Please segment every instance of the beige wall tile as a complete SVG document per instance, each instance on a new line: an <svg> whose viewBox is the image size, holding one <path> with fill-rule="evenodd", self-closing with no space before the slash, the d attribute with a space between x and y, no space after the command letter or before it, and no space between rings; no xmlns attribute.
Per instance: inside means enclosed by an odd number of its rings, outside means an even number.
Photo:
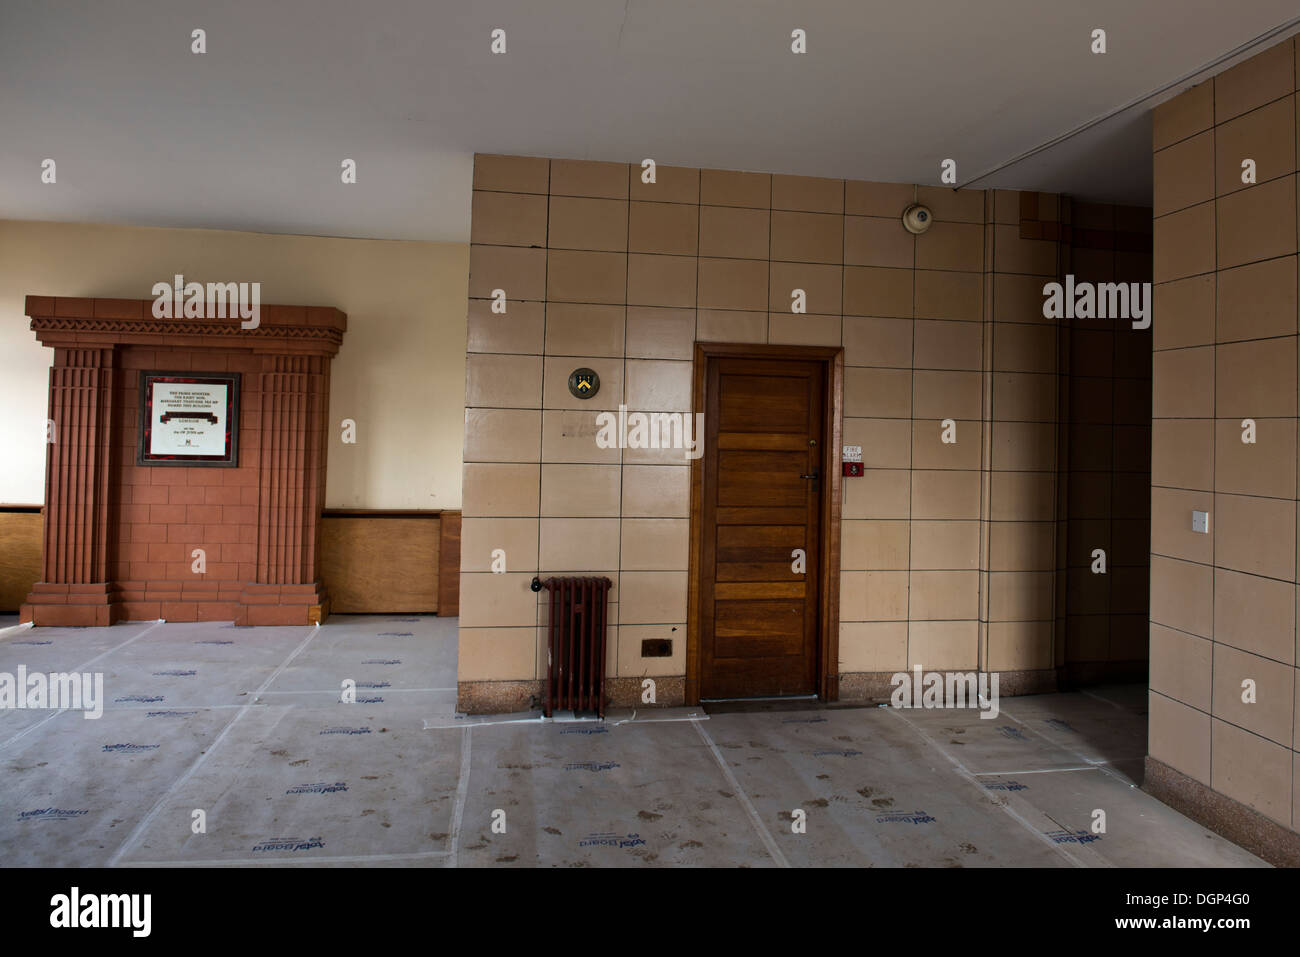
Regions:
<svg viewBox="0 0 1300 957"><path fill-rule="evenodd" d="M978 273L918 269L915 273L915 317L978 322L983 318L983 276Z"/></svg>
<svg viewBox="0 0 1300 957"><path fill-rule="evenodd" d="M846 519L906 519L910 517L910 472L901 470L867 469L863 476L845 480L843 486L842 516ZM954 473L932 473L941 475Z"/></svg>
<svg viewBox="0 0 1300 957"><path fill-rule="evenodd" d="M773 175L771 185L772 209L777 210L794 210L819 213L844 213L844 180L784 175Z"/></svg>
<svg viewBox="0 0 1300 957"><path fill-rule="evenodd" d="M1293 336L1281 339L1221 344L1215 351L1215 413L1221 417L1296 416L1296 341Z"/></svg>
<svg viewBox="0 0 1300 957"><path fill-rule="evenodd" d="M1254 339L1297 334L1297 280L1296 257L1288 256L1221 271L1217 274L1218 291L1216 337L1219 342Z"/></svg>
<svg viewBox="0 0 1300 957"><path fill-rule="evenodd" d="M616 465L589 465L549 464L541 468L541 515L545 517L600 517L617 518L620 513L621 485L621 468Z"/></svg>
<svg viewBox="0 0 1300 957"><path fill-rule="evenodd" d="M930 229L916 238L916 264L919 269L981 272L983 268L984 253L983 249L984 229L982 221L961 223L940 221L936 218Z"/></svg>
<svg viewBox="0 0 1300 957"><path fill-rule="evenodd" d="M842 269L838 266L779 262L770 262L769 267L769 304L772 312L793 315L795 290L803 290L806 314L838 316L841 310Z"/></svg>
<svg viewBox="0 0 1300 957"><path fill-rule="evenodd" d="M701 172L700 191L700 203L708 205L771 208L771 175L762 173L705 169Z"/></svg>
<svg viewBox="0 0 1300 957"><path fill-rule="evenodd" d="M689 519L623 519L621 529L621 569L627 571L684 571L688 568Z"/></svg>
<svg viewBox="0 0 1300 957"><path fill-rule="evenodd" d="M1287 97L1247 113L1217 127L1214 132L1215 152L1215 191L1220 195L1249 188L1243 182L1243 160L1255 160L1255 185L1296 171L1296 105L1293 97Z"/></svg>
<svg viewBox="0 0 1300 957"><path fill-rule="evenodd" d="M1215 569L1214 638L1217 643L1229 646L1293 666L1295 661L1296 590L1291 583L1221 569Z"/></svg>
<svg viewBox="0 0 1300 957"><path fill-rule="evenodd" d="M911 516L917 519L975 519L979 517L980 472L915 470L911 473L912 485Z"/></svg>
<svg viewBox="0 0 1300 957"><path fill-rule="evenodd" d="M475 190L473 194L471 219L472 225L471 242L479 244L526 246L545 246L547 242L547 204L545 196Z"/></svg>
<svg viewBox="0 0 1300 957"><path fill-rule="evenodd" d="M914 323L914 366L919 369L956 370L979 370L982 366L982 326L976 323L918 319Z"/></svg>
<svg viewBox="0 0 1300 957"><path fill-rule="evenodd" d="M842 338L841 317L837 315L797 315L774 313L769 315L768 342L772 344L839 346Z"/></svg>
<svg viewBox="0 0 1300 957"><path fill-rule="evenodd" d="M978 521L934 521L916 520L911 523L911 569L916 570L962 570L978 568L980 541L980 530Z"/></svg>
<svg viewBox="0 0 1300 957"><path fill-rule="evenodd" d="M850 366L862 366L908 368L912 367L913 343L913 320L845 316L842 322L842 339L845 350L845 365Z"/></svg>
<svg viewBox="0 0 1300 957"><path fill-rule="evenodd" d="M632 305L671 307L694 307L697 296L697 260L692 257L657 255L633 253L628 256L628 279L626 295L627 302Z"/></svg>
<svg viewBox="0 0 1300 957"><path fill-rule="evenodd" d="M466 572L492 572L495 561L493 552L502 550L505 571L518 573L537 571L538 521L534 518L486 518L466 517L462 524L460 569Z"/></svg>
<svg viewBox="0 0 1300 957"><path fill-rule="evenodd" d="M613 199L628 199L629 167L625 164L579 160L558 160L551 160L550 183L549 188L551 195L593 197Z"/></svg>
<svg viewBox="0 0 1300 957"><path fill-rule="evenodd" d="M631 252L695 256L698 251L699 229L699 206L659 202L634 202L630 203L628 245Z"/></svg>
<svg viewBox="0 0 1300 957"><path fill-rule="evenodd" d="M844 216L783 210L773 210L771 214L771 232L770 259L790 262L840 264L843 260L844 238Z"/></svg>
<svg viewBox="0 0 1300 957"><path fill-rule="evenodd" d="M682 675L685 671L687 638L685 622L653 625L619 625L617 640L617 675L623 677L656 677ZM642 657L642 641L646 640L666 639L672 641L672 655L667 657Z"/></svg>
<svg viewBox="0 0 1300 957"><path fill-rule="evenodd" d="M1206 492L1154 487L1151 491L1151 549L1158 554L1208 564L1213 562L1217 518L1211 513L1209 533L1200 533L1191 531L1192 510L1214 512L1213 494Z"/></svg>
<svg viewBox="0 0 1300 957"><path fill-rule="evenodd" d="M1209 715L1152 691L1148 695L1148 749L1150 756L1205 784L1210 785L1210 750L1211 732Z"/></svg>
<svg viewBox="0 0 1300 957"><path fill-rule="evenodd" d="M883 621L896 620L907 620L909 615L909 600L908 571L866 571L844 573L849 580L841 583L841 602L848 603L850 614L845 620Z"/></svg>
<svg viewBox="0 0 1300 957"><path fill-rule="evenodd" d="M993 257L995 271L1043 276L1054 276L1057 271L1057 243L1045 240L1022 239L1018 225L994 225L993 230L994 238Z"/></svg>
<svg viewBox="0 0 1300 957"><path fill-rule="evenodd" d="M911 418L911 370L846 368L844 378L844 415L852 417Z"/></svg>
<svg viewBox="0 0 1300 957"><path fill-rule="evenodd" d="M1217 262L1220 270L1255 261L1296 253L1297 248L1296 215L1297 211L1295 175L1288 175L1223 197L1216 201L1216 218Z"/></svg>
<svg viewBox="0 0 1300 957"><path fill-rule="evenodd" d="M1152 690L1204 712L1209 712L1211 701L1211 682L1213 641L1182 633L1154 623L1150 627L1150 686Z"/></svg>
<svg viewBox="0 0 1300 957"><path fill-rule="evenodd" d="M692 363L678 360L630 360L626 360L626 403L629 409L635 411L671 411L690 412L692 408L693 390Z"/></svg>
<svg viewBox="0 0 1300 957"><path fill-rule="evenodd" d="M764 261L700 258L698 262L698 306L707 309L766 311L768 307L768 263Z"/></svg>
<svg viewBox="0 0 1300 957"><path fill-rule="evenodd" d="M843 437L844 444L861 446L863 450L863 464L867 468L911 469L912 428L910 420L901 418L890 419L868 418L844 418Z"/></svg>
<svg viewBox="0 0 1300 957"><path fill-rule="evenodd" d="M1215 392L1214 388L1215 352L1214 347L1197 347L1155 353L1153 357L1153 417L1158 418L1211 418L1214 414Z"/></svg>
<svg viewBox="0 0 1300 957"><path fill-rule="evenodd" d="M620 624L641 624L676 623L686 620L687 572L658 572L625 571L620 576L620 599L619 616Z"/></svg>
<svg viewBox="0 0 1300 957"><path fill-rule="evenodd" d="M1015 520L1044 521L1052 519L1055 515L1056 499L1055 475L1051 473L1033 472L1000 472L990 477L990 518L995 521Z"/></svg>
<svg viewBox="0 0 1300 957"><path fill-rule="evenodd" d="M515 247L470 245L470 258L469 298L491 299L495 289L503 289L507 300L507 315L511 304L520 300L540 300L546 298L547 250Z"/></svg>
<svg viewBox="0 0 1300 957"><path fill-rule="evenodd" d="M906 622L850 622L842 621L840 626L839 669L841 674L860 672L893 672L905 669L907 660L907 634L908 626Z"/></svg>
<svg viewBox="0 0 1300 957"><path fill-rule="evenodd" d="M550 161L545 158L510 156L490 154L475 154L473 168L473 189L478 190L501 190L511 192L545 194L548 190Z"/></svg>
<svg viewBox="0 0 1300 957"><path fill-rule="evenodd" d="M999 273L992 276L994 299L992 314L994 322L1041 323L1053 323L1057 321L1043 316L1044 295L1043 287L1048 280L1043 277Z"/></svg>
<svg viewBox="0 0 1300 957"><path fill-rule="evenodd" d="M1153 214L1160 216L1211 200L1215 194L1215 175L1214 132L1208 130L1156 152L1153 159L1154 169Z"/></svg>
<svg viewBox="0 0 1300 957"><path fill-rule="evenodd" d="M846 570L906 570L909 566L909 523L905 521L851 520L842 521L841 532L841 567Z"/></svg>
<svg viewBox="0 0 1300 957"><path fill-rule="evenodd" d="M549 226L546 245L551 249L626 251L628 243L628 203L624 200L599 199L556 195L552 194L549 203Z"/></svg>
<svg viewBox="0 0 1300 957"><path fill-rule="evenodd" d="M621 304L626 300L628 255L619 253L561 250L549 250L546 268L546 298L552 302L559 301Z"/></svg>
<svg viewBox="0 0 1300 957"><path fill-rule="evenodd" d="M623 470L623 496L622 513L624 517L639 517L662 518L689 517L690 503L690 469L686 466L625 466Z"/></svg>
<svg viewBox="0 0 1300 957"><path fill-rule="evenodd" d="M517 408L539 408L541 398L541 379L542 359L537 356L473 354L467 356L466 381L466 407Z"/></svg>
<svg viewBox="0 0 1300 957"><path fill-rule="evenodd" d="M543 352L545 323L544 318L545 304L537 301L507 303L507 312L503 314L491 313L491 300L469 300L467 324L467 353L513 353L539 355Z"/></svg>
<svg viewBox="0 0 1300 957"><path fill-rule="evenodd" d="M1291 750L1215 718L1212 729L1213 770L1210 784L1213 789L1250 807L1285 826L1291 826L1292 800L1292 776L1289 764L1292 754Z"/></svg>
<svg viewBox="0 0 1300 957"><path fill-rule="evenodd" d="M996 327L993 337L993 368L998 371L1051 373L1057 369L1057 330L1054 326L1007 323Z"/></svg>
<svg viewBox="0 0 1300 957"><path fill-rule="evenodd" d="M628 306L626 320L626 358L692 359L695 336L696 314L694 308L682 309L636 306Z"/></svg>
<svg viewBox="0 0 1300 957"><path fill-rule="evenodd" d="M1050 423L1014 422L996 422L992 423L991 443L992 465L993 471L1054 471L1056 462L1056 426Z"/></svg>
<svg viewBox="0 0 1300 957"><path fill-rule="evenodd" d="M989 588L989 621L1040 621L1053 619L1054 575L1050 572L990 572L988 576Z"/></svg>
<svg viewBox="0 0 1300 957"><path fill-rule="evenodd" d="M1178 630L1205 637L1212 637L1213 569L1208 566L1164 557L1153 554L1151 560L1151 580L1150 597L1152 621Z"/></svg>
<svg viewBox="0 0 1300 957"><path fill-rule="evenodd" d="M920 469L948 469L979 470L982 450L981 423L977 420L934 420L914 419L912 423L912 467ZM956 439L951 443L943 441L943 435L950 435Z"/></svg>
<svg viewBox="0 0 1300 957"><path fill-rule="evenodd" d="M545 340L546 354L554 356L588 356L620 358L624 355L624 331L626 323L626 311L624 306L577 303L551 303L546 306ZM602 378L602 390L606 384Z"/></svg>
<svg viewBox="0 0 1300 957"><path fill-rule="evenodd" d="M1152 485L1199 490L1212 490L1214 485L1214 425L1211 419L1157 419L1152 422L1151 440L1152 476Z"/></svg>
<svg viewBox="0 0 1300 957"><path fill-rule="evenodd" d="M1296 563L1296 502L1292 500L1278 500L1226 494L1215 494L1216 513L1211 516L1211 522L1218 521L1215 537L1215 561L1218 566L1289 581L1295 581Z"/></svg>
<svg viewBox="0 0 1300 957"><path fill-rule="evenodd" d="M1026 373L998 373L993 375L993 407L995 419L1015 421L1056 422L1057 408L1059 381L1055 374ZM1076 409L1076 416L1084 410Z"/></svg>
<svg viewBox="0 0 1300 957"><path fill-rule="evenodd" d="M908 668L919 664L926 670L967 670L975 667L978 659L978 623L974 621L914 621L908 624Z"/></svg>
<svg viewBox="0 0 1300 957"><path fill-rule="evenodd" d="M918 186L917 191L917 202L929 206L933 212L936 223L945 222L968 223L983 223L985 216L985 191L981 189L959 189L955 190L950 187ZM1045 197L1049 194L1039 194Z"/></svg>
<svg viewBox="0 0 1300 957"><path fill-rule="evenodd" d="M989 528L990 552L990 569L994 571L1046 571L1054 568L1056 559L1056 524L1049 522L1030 523L1026 522L992 522Z"/></svg>
<svg viewBox="0 0 1300 957"><path fill-rule="evenodd" d="M539 562L543 571L595 572L608 568L618 568L619 548L619 520L615 518L542 518L540 522Z"/></svg>
<svg viewBox="0 0 1300 957"><path fill-rule="evenodd" d="M981 413L981 374L973 371L943 371L917 370L912 374L913 388L913 416L937 421L945 418L964 419L978 418Z"/></svg>
<svg viewBox="0 0 1300 957"><path fill-rule="evenodd" d="M979 611L978 571L923 571L914 569L910 574L910 594L908 614L911 621L974 619L978 617Z"/></svg>
<svg viewBox="0 0 1300 957"><path fill-rule="evenodd" d="M466 463L463 468L463 492L462 513L466 520L472 516L538 516L539 510L540 467L536 464L480 464Z"/></svg>
<svg viewBox="0 0 1300 957"><path fill-rule="evenodd" d="M1041 670L1054 667L1053 648L1053 623L1026 621L1022 622L990 622L988 626L988 667L990 671Z"/></svg>
<svg viewBox="0 0 1300 957"><path fill-rule="evenodd" d="M1213 461L1216 491L1281 498L1294 497L1296 493L1296 420L1291 418L1255 418L1255 443L1243 443L1242 419L1221 419L1216 421L1216 447Z"/></svg>
<svg viewBox="0 0 1300 957"><path fill-rule="evenodd" d="M845 216L844 221L844 263L850 265L911 269L915 263L915 237L904 229L899 218Z"/></svg>
<svg viewBox="0 0 1300 957"><path fill-rule="evenodd" d="M601 428L597 420L598 412L594 410L549 410L542 413L542 450L541 459L542 463L605 464L618 463L621 459L619 448L601 448L596 441Z"/></svg>
<svg viewBox="0 0 1300 957"><path fill-rule="evenodd" d="M873 267L845 266L844 271L843 310L845 315L903 318L911 318L913 314L913 294L914 272L909 269L893 269Z"/></svg>
<svg viewBox="0 0 1300 957"><path fill-rule="evenodd" d="M1210 272L1215 269L1215 203L1207 202L1156 219L1154 223L1154 239L1153 282L1160 283Z"/></svg>
<svg viewBox="0 0 1300 957"><path fill-rule="evenodd" d="M500 628L469 628L462 626L459 632L458 651L458 681L485 681L532 680L535 676L535 651L536 627Z"/></svg>
<svg viewBox="0 0 1300 957"><path fill-rule="evenodd" d="M631 164L629 170L630 198L635 201L699 204L699 192L700 170L693 168L656 165L654 184L642 182L643 170L642 164Z"/></svg>
<svg viewBox="0 0 1300 957"><path fill-rule="evenodd" d="M1157 150L1214 126L1214 80L1207 80L1187 90L1170 100L1157 106L1153 112L1153 145Z"/></svg>
<svg viewBox="0 0 1300 957"><path fill-rule="evenodd" d="M752 312L725 310L712 310L700 309L697 313L696 340L702 341L738 342L749 343L765 343L767 339L768 312Z"/></svg>
<svg viewBox="0 0 1300 957"><path fill-rule="evenodd" d="M769 239L771 214L767 209L755 209L714 206L701 206L699 210L699 256L764 260L769 259L770 243Z"/></svg>
<svg viewBox="0 0 1300 957"><path fill-rule="evenodd" d="M1213 81L1215 122L1221 124L1234 117L1295 91L1295 64L1293 48L1289 41L1283 41L1216 76Z"/></svg>
<svg viewBox="0 0 1300 957"><path fill-rule="evenodd" d="M529 586L534 573L530 572L501 574L470 572L462 572L460 582L460 626L464 628L487 627L535 627L537 598Z"/></svg>
<svg viewBox="0 0 1300 957"><path fill-rule="evenodd" d="M538 445L540 426L540 412L532 410L466 408L465 462L519 462L534 459Z"/></svg>
<svg viewBox="0 0 1300 957"><path fill-rule="evenodd" d="M848 180L845 184L845 214L893 218L900 221L904 209L915 201L916 187L907 184L880 183L864 181Z"/></svg>

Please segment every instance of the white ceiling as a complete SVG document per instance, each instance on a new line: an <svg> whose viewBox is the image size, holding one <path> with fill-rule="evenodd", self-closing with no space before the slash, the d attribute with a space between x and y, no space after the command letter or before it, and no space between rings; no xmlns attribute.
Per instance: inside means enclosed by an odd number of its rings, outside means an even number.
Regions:
<svg viewBox="0 0 1300 957"><path fill-rule="evenodd" d="M941 160L955 157L961 183L1204 66L1299 13L1294 0L1087 0L784 0L224 0L219 4L180 0L0 0L0 218L124 223L377 238L466 241L474 151L770 171L885 181L937 183ZM1063 191L1082 198L1142 204L1150 202L1149 108L1153 100L976 184ZM1097 26L1108 30L1108 53L1092 55L1089 34ZM46 157L57 160L57 185L40 184L40 164ZM358 184L339 183L343 158L358 161ZM489 33L506 29L507 54L491 55ZM190 32L206 29L208 53L190 53ZM808 54L790 53L790 32L806 30Z"/></svg>

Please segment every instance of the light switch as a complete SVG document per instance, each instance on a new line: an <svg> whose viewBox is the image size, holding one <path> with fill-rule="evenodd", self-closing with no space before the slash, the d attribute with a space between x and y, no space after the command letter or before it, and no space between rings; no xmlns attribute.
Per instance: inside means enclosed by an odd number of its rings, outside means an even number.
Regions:
<svg viewBox="0 0 1300 957"><path fill-rule="evenodd" d="M1209 513L1205 511L1192 510L1192 531L1202 533L1208 533L1209 523Z"/></svg>

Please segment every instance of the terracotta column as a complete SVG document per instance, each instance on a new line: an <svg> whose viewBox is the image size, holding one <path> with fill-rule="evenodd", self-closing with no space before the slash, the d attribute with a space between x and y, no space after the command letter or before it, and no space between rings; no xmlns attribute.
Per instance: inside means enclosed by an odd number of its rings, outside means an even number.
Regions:
<svg viewBox="0 0 1300 957"><path fill-rule="evenodd" d="M108 625L111 619L108 565L109 541L108 501L114 441L112 434L113 417L115 348L56 348L50 375L42 580L35 585L26 602L31 606L31 620L38 625L75 626Z"/></svg>

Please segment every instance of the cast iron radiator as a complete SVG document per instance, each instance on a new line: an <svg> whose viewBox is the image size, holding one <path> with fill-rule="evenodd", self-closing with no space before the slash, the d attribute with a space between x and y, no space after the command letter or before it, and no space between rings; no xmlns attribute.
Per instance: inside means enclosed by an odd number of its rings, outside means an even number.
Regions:
<svg viewBox="0 0 1300 957"><path fill-rule="evenodd" d="M544 714L550 718L555 709L594 710L603 718L605 705L604 693L607 601L612 581L603 577L559 577L546 580L533 579L534 590L548 589L549 607L547 642L548 657Z"/></svg>

